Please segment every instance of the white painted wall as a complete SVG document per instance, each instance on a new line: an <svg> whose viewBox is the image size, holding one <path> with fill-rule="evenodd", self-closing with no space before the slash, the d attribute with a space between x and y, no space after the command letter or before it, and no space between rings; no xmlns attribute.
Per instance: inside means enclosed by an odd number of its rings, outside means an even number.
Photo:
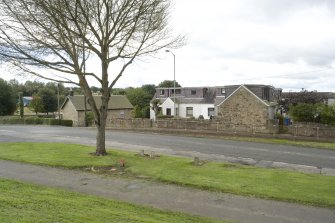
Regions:
<svg viewBox="0 0 335 223"><path fill-rule="evenodd" d="M171 116L174 116L175 115L174 108L174 102L169 98L168 98L158 107L160 107L162 111L162 115L167 115L167 109L170 109L171 111ZM152 105L151 104L150 111L150 119L155 120L155 114L153 110L152 108L151 110ZM178 106L176 103L176 108L177 110Z"/></svg>
<svg viewBox="0 0 335 223"><path fill-rule="evenodd" d="M186 108L189 107L193 107L193 117L197 118L201 115L203 115L204 119L210 119L210 117L208 115L208 108L215 108L214 104L176 104L176 107L179 111L178 117L184 118L188 118L186 115ZM162 110L162 115L166 115L168 114L166 112L169 107L171 110L171 115L173 116L175 115L173 110L174 106L174 105L173 101L169 98L168 99L167 98L161 106L160 104L160 106ZM155 115L153 110L151 108L150 111L150 119L154 120L155 119Z"/></svg>
<svg viewBox="0 0 335 223"><path fill-rule="evenodd" d="M193 117L198 118L202 114L205 119L209 119L210 118L208 115L208 108L214 108L214 104L180 104L179 107L179 117L186 118L187 118L186 113L186 108L189 107L193 107Z"/></svg>

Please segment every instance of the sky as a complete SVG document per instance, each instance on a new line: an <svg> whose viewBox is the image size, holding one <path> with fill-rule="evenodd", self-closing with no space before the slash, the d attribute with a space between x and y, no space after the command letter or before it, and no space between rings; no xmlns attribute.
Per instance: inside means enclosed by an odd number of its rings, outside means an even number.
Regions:
<svg viewBox="0 0 335 223"><path fill-rule="evenodd" d="M172 50L176 57L176 81L184 87L217 86L236 84L263 84L272 85L285 91L300 91L300 89L335 92L335 0L209 0L205 1L195 0L173 0L170 23L175 33L184 34L187 38L187 44L181 48ZM124 75L118 82L116 87L138 87L144 84L153 84L157 85L164 80L173 80L174 72L173 55L162 50L153 58L143 58L137 61L126 70ZM0 66L0 72L7 75L5 79L10 79L9 73Z"/></svg>
<svg viewBox="0 0 335 223"><path fill-rule="evenodd" d="M195 0L180 0L174 2L171 18L171 23L176 32L185 34L188 40L186 46L173 51L176 56L176 80L183 86L219 86L233 84L266 84L281 88L285 91L299 91L303 88L308 90L327 91L335 92L335 1L317 0L209 0L205 1ZM132 67L132 72L141 71L137 74L132 74L122 80L124 85L128 81L138 84L152 83L157 84L164 79L173 79L173 55L163 52L159 54L160 59L145 62Z"/></svg>

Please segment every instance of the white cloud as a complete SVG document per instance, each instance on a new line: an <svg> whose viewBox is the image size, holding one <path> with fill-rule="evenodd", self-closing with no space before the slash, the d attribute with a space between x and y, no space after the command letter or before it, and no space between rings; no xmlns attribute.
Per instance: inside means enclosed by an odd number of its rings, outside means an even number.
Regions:
<svg viewBox="0 0 335 223"><path fill-rule="evenodd" d="M212 86L249 83L268 84L287 90L298 90L302 88L321 91L335 91L335 28L335 1L331 0L211 0L204 1L194 0L174 1L171 16L171 24L176 33L185 33L188 38L188 45L180 49L174 50L176 57L176 80L183 86ZM159 59L146 58L142 61L138 61L128 69L118 83L116 87L139 86L146 84L157 84L166 79L173 79L173 56L163 51L158 55Z"/></svg>

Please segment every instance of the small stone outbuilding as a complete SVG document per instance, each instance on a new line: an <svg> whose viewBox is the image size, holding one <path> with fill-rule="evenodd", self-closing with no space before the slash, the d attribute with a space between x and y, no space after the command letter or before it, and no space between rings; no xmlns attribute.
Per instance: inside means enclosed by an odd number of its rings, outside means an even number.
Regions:
<svg viewBox="0 0 335 223"><path fill-rule="evenodd" d="M85 106L86 108L86 113L92 111L89 105L86 101L86 107L85 104L85 96L81 95L77 95L73 96L68 96L62 106L63 119L73 120L73 126L85 126ZM128 119L132 118L132 113L133 107L125 95L111 95L108 106L108 110L107 123L112 119ZM101 96L94 96L94 99L97 104L98 108L101 106Z"/></svg>
<svg viewBox="0 0 335 223"><path fill-rule="evenodd" d="M223 125L228 125L224 127L228 129L236 129L236 131L250 131L267 132L273 123L274 118L276 109L276 103L263 100L245 86L241 85L231 94L223 101L217 105L217 118L222 121Z"/></svg>

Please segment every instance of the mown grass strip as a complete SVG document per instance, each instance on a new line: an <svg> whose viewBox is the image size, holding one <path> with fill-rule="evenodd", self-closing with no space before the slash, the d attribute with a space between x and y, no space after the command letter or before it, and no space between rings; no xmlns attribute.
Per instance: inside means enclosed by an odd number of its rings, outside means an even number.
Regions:
<svg viewBox="0 0 335 223"><path fill-rule="evenodd" d="M201 222L206 223L219 221L201 217L193 216L185 214L160 210L122 202L105 199L94 196L80 194L59 189L55 189L7 180L0 178L0 222L9 222L13 223L18 222L67 222L76 223L89 222L93 223L97 222L141 222L145 223L150 222L154 223L159 222L173 223L186 222L192 223L195 222Z"/></svg>
<svg viewBox="0 0 335 223"><path fill-rule="evenodd" d="M0 145L0 159L5 159L44 165L57 166L69 168L75 168L107 166L118 166L119 160L125 160L126 164L125 172L125 176L141 176L160 181L195 187L210 190L277 200L294 202L324 207L335 207L335 177L301 173L276 169L270 169L238 165L213 162L209 162L201 166L194 166L191 159L175 157L163 156L153 159L138 156L134 153L115 150L108 150L108 156L98 157L89 155L90 152L95 151L93 147L78 145L61 144L39 143L4 143Z"/></svg>
<svg viewBox="0 0 335 223"><path fill-rule="evenodd" d="M300 140L295 141L286 139L266 138L250 137L233 137L225 136L221 138L223 138L228 140L239 141L255 142L262 143L276 144L283 145L291 145L299 147L305 147L321 149L335 150L335 143L333 142L326 142L306 141L298 141Z"/></svg>

